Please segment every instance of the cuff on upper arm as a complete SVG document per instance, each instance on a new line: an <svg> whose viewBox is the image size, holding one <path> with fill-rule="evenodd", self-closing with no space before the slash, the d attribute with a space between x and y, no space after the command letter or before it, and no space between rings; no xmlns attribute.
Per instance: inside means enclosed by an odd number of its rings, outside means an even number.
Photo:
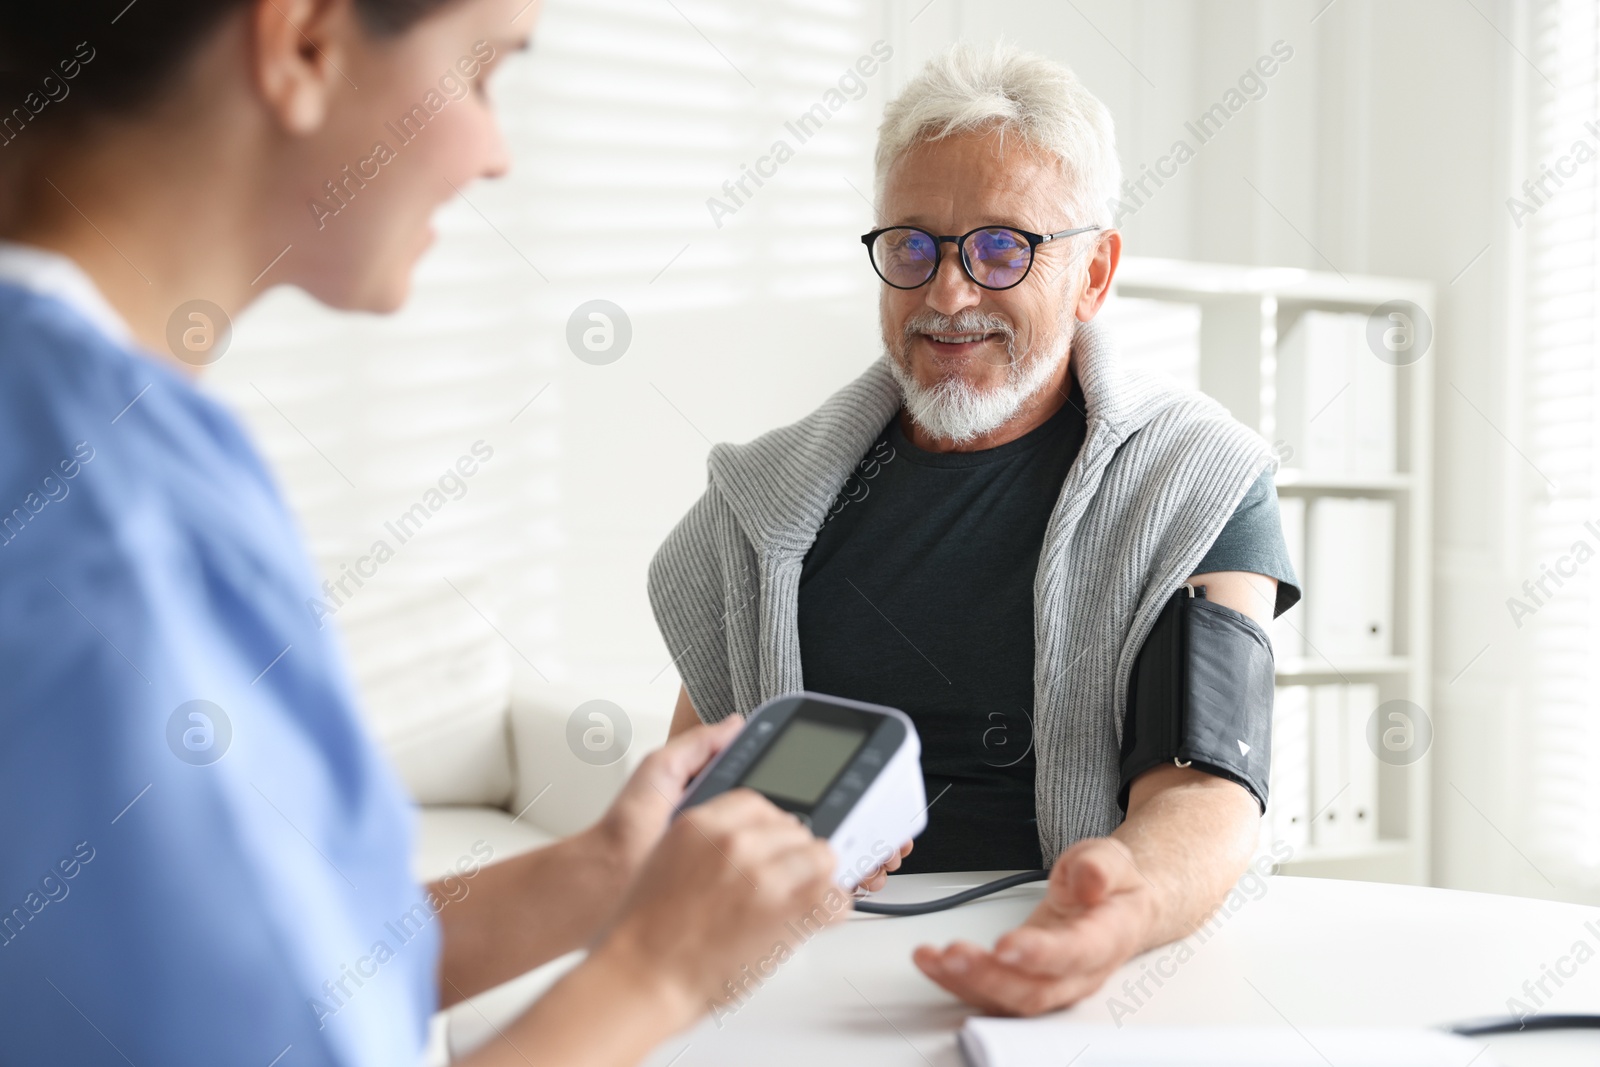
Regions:
<svg viewBox="0 0 1600 1067"><path fill-rule="evenodd" d="M1194 595L1181 588L1165 607L1136 659L1124 724L1118 803L1125 812L1133 779L1153 768L1169 761L1234 781L1248 790L1265 812L1268 797L1273 699L1275 694L1274 662L1269 637L1258 623L1235 610Z"/></svg>

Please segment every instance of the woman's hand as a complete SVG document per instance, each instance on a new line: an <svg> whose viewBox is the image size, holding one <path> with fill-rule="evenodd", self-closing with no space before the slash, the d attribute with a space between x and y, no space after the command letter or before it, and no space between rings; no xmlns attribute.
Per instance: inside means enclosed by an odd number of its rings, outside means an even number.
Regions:
<svg viewBox="0 0 1600 1067"><path fill-rule="evenodd" d="M628 973L649 974L685 1024L725 997L724 983L777 954L783 959L800 947L789 927L803 918L811 930L849 913L851 900L833 881L835 861L831 848L796 819L753 791L739 788L685 812L670 829L641 872L614 926L592 956L599 967L615 966Z"/></svg>
<svg viewBox="0 0 1600 1067"><path fill-rule="evenodd" d="M738 735L744 720L735 714L712 726L698 725L674 736L661 748L647 755L598 823L588 833L591 847L604 850L616 865L624 886L631 882L652 849L656 846L685 794L687 784Z"/></svg>
<svg viewBox="0 0 1600 1067"><path fill-rule="evenodd" d="M631 1065L639 1062L660 1041L726 1000L725 984L740 977L745 966L770 974L770 967L787 959L814 930L850 912L850 898L832 882L835 862L831 849L794 818L751 790L739 788L687 811L674 821L643 867L610 929L584 962L564 977L517 1022L467 1061L475 1067L518 1067L527 1062L522 1049L537 1048L541 1064Z"/></svg>
<svg viewBox="0 0 1600 1067"><path fill-rule="evenodd" d="M902 846L881 866L859 884L856 891L857 896L880 891L886 884L887 876L900 868L905 857L912 851L913 842L907 842Z"/></svg>

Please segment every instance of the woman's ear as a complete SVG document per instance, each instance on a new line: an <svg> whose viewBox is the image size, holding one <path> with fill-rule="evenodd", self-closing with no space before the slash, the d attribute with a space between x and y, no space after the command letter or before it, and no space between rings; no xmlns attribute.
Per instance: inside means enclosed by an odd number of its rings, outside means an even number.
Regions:
<svg viewBox="0 0 1600 1067"><path fill-rule="evenodd" d="M356 88L339 66L349 52L348 35L359 30L352 0L255 0L250 9L249 44L257 89L285 132L300 135L312 133L323 124L332 95L339 91L341 82Z"/></svg>

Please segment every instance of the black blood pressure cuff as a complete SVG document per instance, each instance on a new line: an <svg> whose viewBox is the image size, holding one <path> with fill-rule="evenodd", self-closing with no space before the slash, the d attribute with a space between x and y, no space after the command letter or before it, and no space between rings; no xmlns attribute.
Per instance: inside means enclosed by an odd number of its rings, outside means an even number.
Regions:
<svg viewBox="0 0 1600 1067"><path fill-rule="evenodd" d="M1237 782L1251 793L1265 812L1268 794L1272 714L1275 690L1274 660L1268 635L1255 621L1237 611L1205 599L1204 592L1185 585L1167 603L1141 649L1134 667L1124 723L1118 804L1126 812L1131 783L1142 773L1167 762L1190 767Z"/></svg>

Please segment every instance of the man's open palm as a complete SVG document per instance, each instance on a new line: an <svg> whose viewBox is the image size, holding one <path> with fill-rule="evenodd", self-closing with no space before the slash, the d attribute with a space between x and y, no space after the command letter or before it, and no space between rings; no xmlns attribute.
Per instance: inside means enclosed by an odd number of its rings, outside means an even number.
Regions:
<svg viewBox="0 0 1600 1067"><path fill-rule="evenodd" d="M1155 889L1136 867L1130 850L1112 837L1082 840L1060 855L1051 872L1045 897L1023 925L1003 935L991 951L970 942L957 941L941 949L925 945L915 951L914 960L924 973L955 995L987 1012L1011 1015L1032 1015L1065 1007L1097 990L1122 963L1146 948L1157 923Z"/></svg>

